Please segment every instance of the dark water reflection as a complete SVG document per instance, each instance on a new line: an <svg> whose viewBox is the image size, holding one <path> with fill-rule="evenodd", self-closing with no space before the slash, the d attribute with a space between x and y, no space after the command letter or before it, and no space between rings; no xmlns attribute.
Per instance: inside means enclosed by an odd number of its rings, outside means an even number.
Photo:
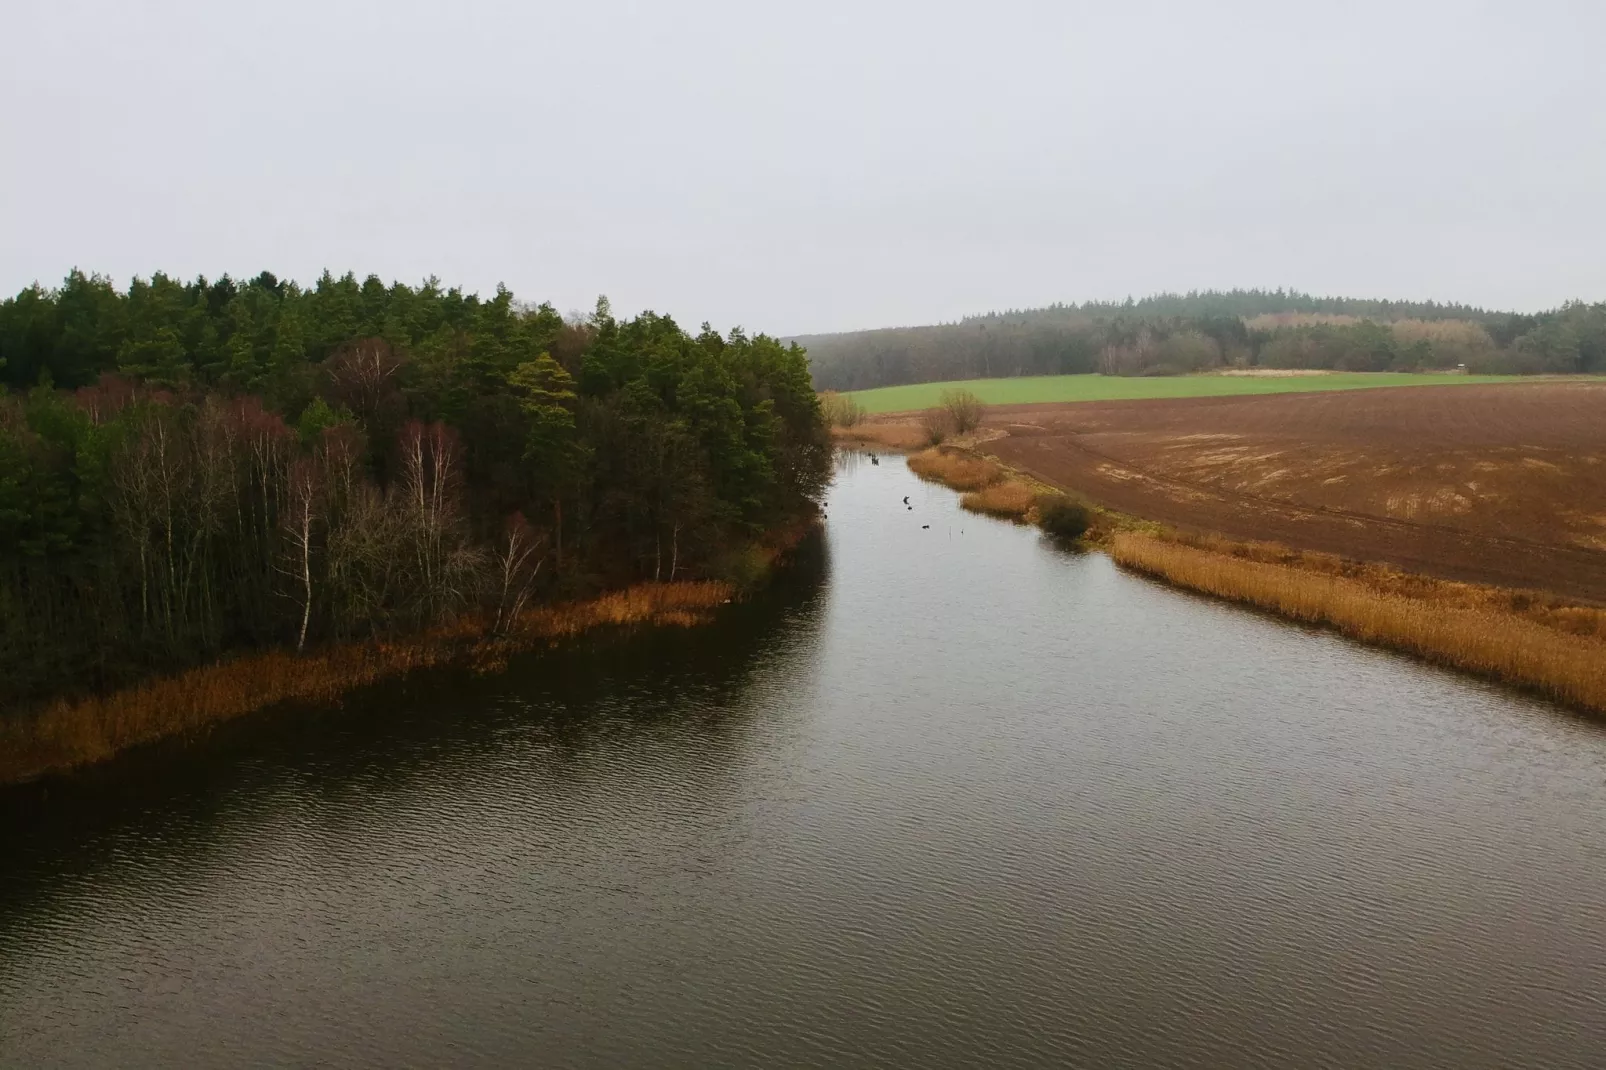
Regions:
<svg viewBox="0 0 1606 1070"><path fill-rule="evenodd" d="M1053 551L1029 531L974 519L895 463L847 465L831 498L829 539L779 589L703 631L657 634L529 660L494 680L447 676L381 690L339 711L266 718L126 761L50 790L0 794L0 1066L333 1065L1598 1066L1606 1035L1606 732L1540 703L1124 576L1100 556Z"/></svg>

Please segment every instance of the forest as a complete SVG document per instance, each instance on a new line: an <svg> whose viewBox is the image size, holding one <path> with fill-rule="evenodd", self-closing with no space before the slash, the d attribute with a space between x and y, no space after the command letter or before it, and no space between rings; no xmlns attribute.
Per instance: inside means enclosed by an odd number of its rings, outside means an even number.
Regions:
<svg viewBox="0 0 1606 1070"><path fill-rule="evenodd" d="M1174 375L1224 368L1291 368L1372 371L1465 370L1476 373L1557 374L1606 372L1606 305L1575 302L1540 314L1498 313L1463 305L1315 297L1292 291L1235 290L1161 295L1118 303L1091 303L987 314L947 324L793 338L809 352L814 383L819 389L850 390L910 383L1007 376L1097 373L1121 375Z"/></svg>
<svg viewBox="0 0 1606 1070"><path fill-rule="evenodd" d="M829 474L829 448L803 350L760 334L688 332L664 315L616 319L604 299L586 318L519 303L504 287L486 299L429 280L416 287L327 274L306 288L265 273L249 280L137 278L127 288L75 271L55 290L34 285L0 304L0 710L71 690L93 692L244 649L290 647L411 632L472 612L500 628L529 606L648 580L751 577L758 538L810 514Z"/></svg>

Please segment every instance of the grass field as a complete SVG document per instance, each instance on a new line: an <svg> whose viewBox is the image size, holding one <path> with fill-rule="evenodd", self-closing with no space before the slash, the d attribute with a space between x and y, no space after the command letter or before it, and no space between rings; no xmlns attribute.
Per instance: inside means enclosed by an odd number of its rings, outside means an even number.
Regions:
<svg viewBox="0 0 1606 1070"><path fill-rule="evenodd" d="M942 391L958 388L971 390L989 405L1267 394L1413 385L1441 385L1503 382L1523 378L1516 376L1493 376L1393 373L1336 373L1323 375L1263 376L1202 375L1167 377L1113 377L1098 375L1077 375L1000 378L906 385L857 391L850 394L871 414L917 410L936 406Z"/></svg>

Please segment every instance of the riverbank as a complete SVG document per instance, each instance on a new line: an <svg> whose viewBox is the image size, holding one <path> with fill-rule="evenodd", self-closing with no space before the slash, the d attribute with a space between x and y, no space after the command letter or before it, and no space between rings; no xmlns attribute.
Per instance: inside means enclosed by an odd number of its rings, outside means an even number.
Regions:
<svg viewBox="0 0 1606 1070"><path fill-rule="evenodd" d="M1092 510L1085 540L1105 550L1117 563L1179 587L1252 606L1297 621L1329 627L1361 642L1406 652L1433 662L1534 691L1578 708L1606 714L1606 610L1541 592L1446 580L1328 554L1296 550L1271 542L1236 541L1220 536L1191 535L1108 511ZM958 490L965 508L1023 522L1039 522L1043 484L966 448L927 449L908 458L909 467L920 477Z"/></svg>
<svg viewBox="0 0 1606 1070"><path fill-rule="evenodd" d="M975 434L946 442L1003 463L1014 472L1119 514L1144 518L1179 530L1216 533L1240 541L1266 541L1453 581L1546 592L1587 605L1606 606L1606 426L1598 417L1606 397L1606 382L1548 382L1272 396L990 408ZM868 443L922 447L919 413L870 417L844 435Z"/></svg>
<svg viewBox="0 0 1606 1070"><path fill-rule="evenodd" d="M283 703L334 703L359 687L427 668L463 663L483 671L498 671L511 655L538 649L601 628L638 626L689 627L706 621L715 608L733 600L738 589L722 580L640 584L593 599L528 610L506 634L493 635L487 618L472 614L418 636L333 645L299 655L284 649L248 653L96 697L58 701L28 714L0 717L0 785L21 782L106 760L129 748L193 732Z"/></svg>
<svg viewBox="0 0 1606 1070"><path fill-rule="evenodd" d="M1606 714L1606 610L1573 605L1537 593L1450 582L1318 554L1298 553L1275 545L1118 530L1105 546L1115 562L1176 586L1267 610L1290 619L1331 628L1360 641L1405 652L1427 660L1532 690L1575 707Z"/></svg>
<svg viewBox="0 0 1606 1070"><path fill-rule="evenodd" d="M1606 730L1549 702L1155 583L1097 553L1063 553L1022 525L986 523L888 456L844 459L831 486L828 530L769 585L707 626L567 642L486 679L435 670L347 697L343 708L282 708L0 798L0 1066L233 1065L245 1051L277 1064L354 1066L529 1062L529 1052L560 1051L575 1070L640 1065L1130 1066L1587 1067L1606 1041L1591 971L1605 959Z"/></svg>

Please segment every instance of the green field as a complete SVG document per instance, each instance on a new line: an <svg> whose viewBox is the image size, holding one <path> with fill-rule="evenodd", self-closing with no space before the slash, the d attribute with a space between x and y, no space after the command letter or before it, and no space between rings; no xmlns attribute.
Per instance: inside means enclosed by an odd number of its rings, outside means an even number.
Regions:
<svg viewBox="0 0 1606 1070"><path fill-rule="evenodd" d="M944 390L960 388L972 390L987 404L1010 404L1265 394L1418 385L1452 385L1516 381L1525 377L1400 373L1337 373L1320 375L1273 377L1206 375L1166 377L1111 377L1094 374L983 379L906 385L865 390L849 393L871 414L925 409L936 405Z"/></svg>

